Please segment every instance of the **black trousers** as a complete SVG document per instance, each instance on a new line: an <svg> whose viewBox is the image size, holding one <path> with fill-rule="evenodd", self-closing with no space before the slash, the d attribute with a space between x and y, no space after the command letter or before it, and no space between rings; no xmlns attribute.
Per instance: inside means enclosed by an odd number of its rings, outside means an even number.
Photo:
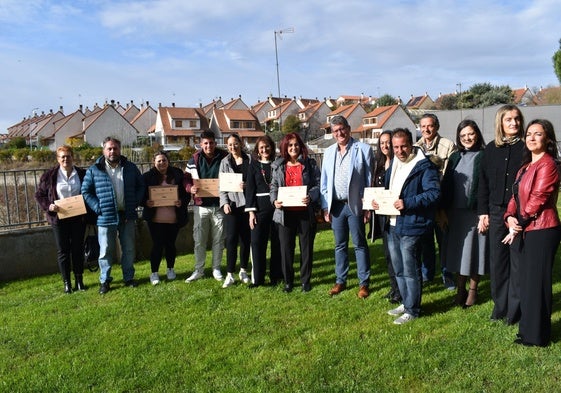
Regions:
<svg viewBox="0 0 561 393"><path fill-rule="evenodd" d="M75 275L82 275L84 270L84 238L86 225L83 217L78 216L60 220L52 226L53 231L57 248L57 262L63 281L70 281L70 274L72 270Z"/></svg>
<svg viewBox="0 0 561 393"><path fill-rule="evenodd" d="M490 263L490 280L491 294L494 304L494 308L491 317L493 319L507 319L507 323L512 324L518 322L520 318L520 303L519 262L520 256L516 249L515 244L509 246L502 243L502 239L508 234L508 229L504 222L504 214L507 207L495 206L490 206L489 227ZM520 241L517 238L515 242Z"/></svg>
<svg viewBox="0 0 561 393"><path fill-rule="evenodd" d="M176 256L176 240L179 230L178 224L148 222L148 226L151 236L153 242L150 257L151 269L152 273L158 272L162 257L165 253L167 268L174 268Z"/></svg>
<svg viewBox="0 0 561 393"><path fill-rule="evenodd" d="M294 280L294 272L295 246L296 234L299 238L301 263L300 266L300 278L302 285L310 283L312 269L313 255L313 246L316 230L316 222L310 216L308 211L296 211L284 210L284 225L278 225L279 237L281 249L281 263L285 284L292 285Z"/></svg>
<svg viewBox="0 0 561 393"><path fill-rule="evenodd" d="M375 217L379 222L381 228L384 253L385 258L387 266L388 276L389 276L390 286L391 291L394 298L400 298L400 295L395 273L392 262L391 261L391 257L388 245L388 233L384 228L387 220L387 216L376 215Z"/></svg>
<svg viewBox="0 0 561 393"><path fill-rule="evenodd" d="M249 214L244 212L245 207L232 207L231 214L224 214L224 227L226 243L226 251L227 273L235 273L238 248L239 243L239 247L240 267L247 270L250 252L250 242L251 236L249 224Z"/></svg>
<svg viewBox="0 0 561 393"><path fill-rule="evenodd" d="M263 285L265 280L267 266L266 265L266 257L267 247L270 238L271 252L269 270L269 275L271 282L276 282L282 279L281 258L278 232L277 225L272 220L274 210L260 211L256 213L257 224L251 232L251 248L253 264L253 271L252 276L254 285Z"/></svg>
<svg viewBox="0 0 561 393"><path fill-rule="evenodd" d="M552 274L553 264L561 236L561 227L545 229L526 232L521 245L520 276L520 298L521 316L519 324L519 334L524 342L536 345L545 346L549 344L551 336L552 290Z"/></svg>

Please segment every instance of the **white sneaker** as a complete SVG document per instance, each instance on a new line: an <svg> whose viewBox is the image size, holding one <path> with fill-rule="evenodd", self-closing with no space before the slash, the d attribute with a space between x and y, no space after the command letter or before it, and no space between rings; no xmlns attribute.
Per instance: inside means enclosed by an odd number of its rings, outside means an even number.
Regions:
<svg viewBox="0 0 561 393"><path fill-rule="evenodd" d="M214 279L218 281L222 281L223 277L222 273L221 273L220 269L213 269L213 275Z"/></svg>
<svg viewBox="0 0 561 393"><path fill-rule="evenodd" d="M150 281L152 285L156 285L160 283L160 281L159 276L157 272L152 272L150 276Z"/></svg>
<svg viewBox="0 0 561 393"><path fill-rule="evenodd" d="M402 304L396 308L392 309L387 312L388 315L397 316L398 316L404 313L405 311L404 305Z"/></svg>
<svg viewBox="0 0 561 393"><path fill-rule="evenodd" d="M240 269L239 276L240 280L244 283L247 284L250 282L250 278L249 278L245 269Z"/></svg>
<svg viewBox="0 0 561 393"><path fill-rule="evenodd" d="M174 280L176 277L176 273L175 273L173 268L168 268L166 273L168 281L169 280Z"/></svg>
<svg viewBox="0 0 561 393"><path fill-rule="evenodd" d="M393 322L393 323L397 325L401 325L416 319L416 317L410 314L406 313L405 313L402 315Z"/></svg>
<svg viewBox="0 0 561 393"><path fill-rule="evenodd" d="M228 273L222 287L225 288L229 287L230 286L234 285L235 281L234 277L232 273Z"/></svg>
<svg viewBox="0 0 561 393"><path fill-rule="evenodd" d="M186 279L185 282L188 283L192 282L201 278L204 277L204 273L198 271L194 271L191 276Z"/></svg>

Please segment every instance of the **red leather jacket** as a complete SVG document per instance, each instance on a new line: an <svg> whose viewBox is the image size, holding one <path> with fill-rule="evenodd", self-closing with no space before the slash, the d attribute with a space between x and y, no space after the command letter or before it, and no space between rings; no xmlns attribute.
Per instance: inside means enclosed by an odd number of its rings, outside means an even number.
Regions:
<svg viewBox="0 0 561 393"><path fill-rule="evenodd" d="M559 189L559 175L557 166L553 158L548 154L544 154L543 157L534 163L524 165L519 171L517 175L517 180L524 169L526 171L519 183L519 190L518 194L520 205L520 213L523 221L529 220L529 224L525 227L524 231L528 231L544 229L559 226L560 223L556 207ZM504 218L511 216L517 217L516 203L514 197L511 197Z"/></svg>

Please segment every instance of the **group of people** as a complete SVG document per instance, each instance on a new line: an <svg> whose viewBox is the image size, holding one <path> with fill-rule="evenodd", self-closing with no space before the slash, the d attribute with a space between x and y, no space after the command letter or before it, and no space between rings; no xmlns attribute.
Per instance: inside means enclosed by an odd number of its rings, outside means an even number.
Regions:
<svg viewBox="0 0 561 393"><path fill-rule="evenodd" d="M396 324L405 324L420 316L423 283L434 279L436 256L435 238L438 245L442 276L446 288L456 290L455 303L466 308L476 304L480 277L490 271L491 295L494 305L491 319L520 324L516 344L546 346L551 338L552 266L561 236L561 228L556 207L559 184L557 145L552 123L541 119L532 121L525 130L522 112L515 105L506 105L497 111L494 141L486 145L478 125L473 120L462 120L456 129L456 143L439 135L439 119L433 114L423 115L420 121L422 137L416 144L408 128L382 132L375 155L371 146L352 138L350 125L343 116L333 116L329 122L335 143L325 151L320 169L297 132L288 134L281 139L277 158L275 142L268 136L258 137L251 155L244 152L242 140L235 134L228 136L227 151L218 148L213 131L202 131L199 149L188 162L185 172L170 165L166 152L156 152L151 170L143 174L120 153L120 142L112 137L104 140L103 155L87 171L73 165L72 149L65 145L57 149L58 165L44 174L35 195L54 230L65 293L83 289L83 239L88 217L96 216L100 249L100 294L108 293L112 281L111 268L116 259L117 237L123 250L120 258L125 286L136 287L133 264L136 208L141 205L153 240L150 282L155 286L161 281L158 272L162 257L166 258L168 280L175 279L175 242L180 228L187 223L187 205L193 201L194 272L184 281L189 283L204 277L207 246L211 244L212 276L226 288L236 284L236 265L239 281L253 287L264 285L268 271L270 284L283 283L284 292L294 291L296 236L299 240L301 291L310 292L317 216L330 223L335 243L335 282L328 295L335 296L347 289L349 266L349 240L352 240L357 268L359 298L369 297L370 257L365 224L370 222L372 237L382 237L390 287L388 301L399 305L388 311ZM60 220L56 200L82 194L90 214ZM218 179L221 173L239 174L240 183L236 191L209 191L201 180ZM170 206L161 206L149 197L152 186L176 186L178 199ZM364 201L365 188L381 187L390 199ZM222 276L221 261L226 247L226 276ZM73 269L76 286L72 288L70 275ZM271 251L267 262L268 244Z"/></svg>

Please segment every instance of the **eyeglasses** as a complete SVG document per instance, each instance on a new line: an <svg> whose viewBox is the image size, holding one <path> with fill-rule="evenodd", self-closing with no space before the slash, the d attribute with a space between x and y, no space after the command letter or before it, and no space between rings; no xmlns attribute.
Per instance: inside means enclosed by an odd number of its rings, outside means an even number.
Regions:
<svg viewBox="0 0 561 393"><path fill-rule="evenodd" d="M69 159L73 157L70 155L61 155L63 156L58 156L58 158L63 159Z"/></svg>

